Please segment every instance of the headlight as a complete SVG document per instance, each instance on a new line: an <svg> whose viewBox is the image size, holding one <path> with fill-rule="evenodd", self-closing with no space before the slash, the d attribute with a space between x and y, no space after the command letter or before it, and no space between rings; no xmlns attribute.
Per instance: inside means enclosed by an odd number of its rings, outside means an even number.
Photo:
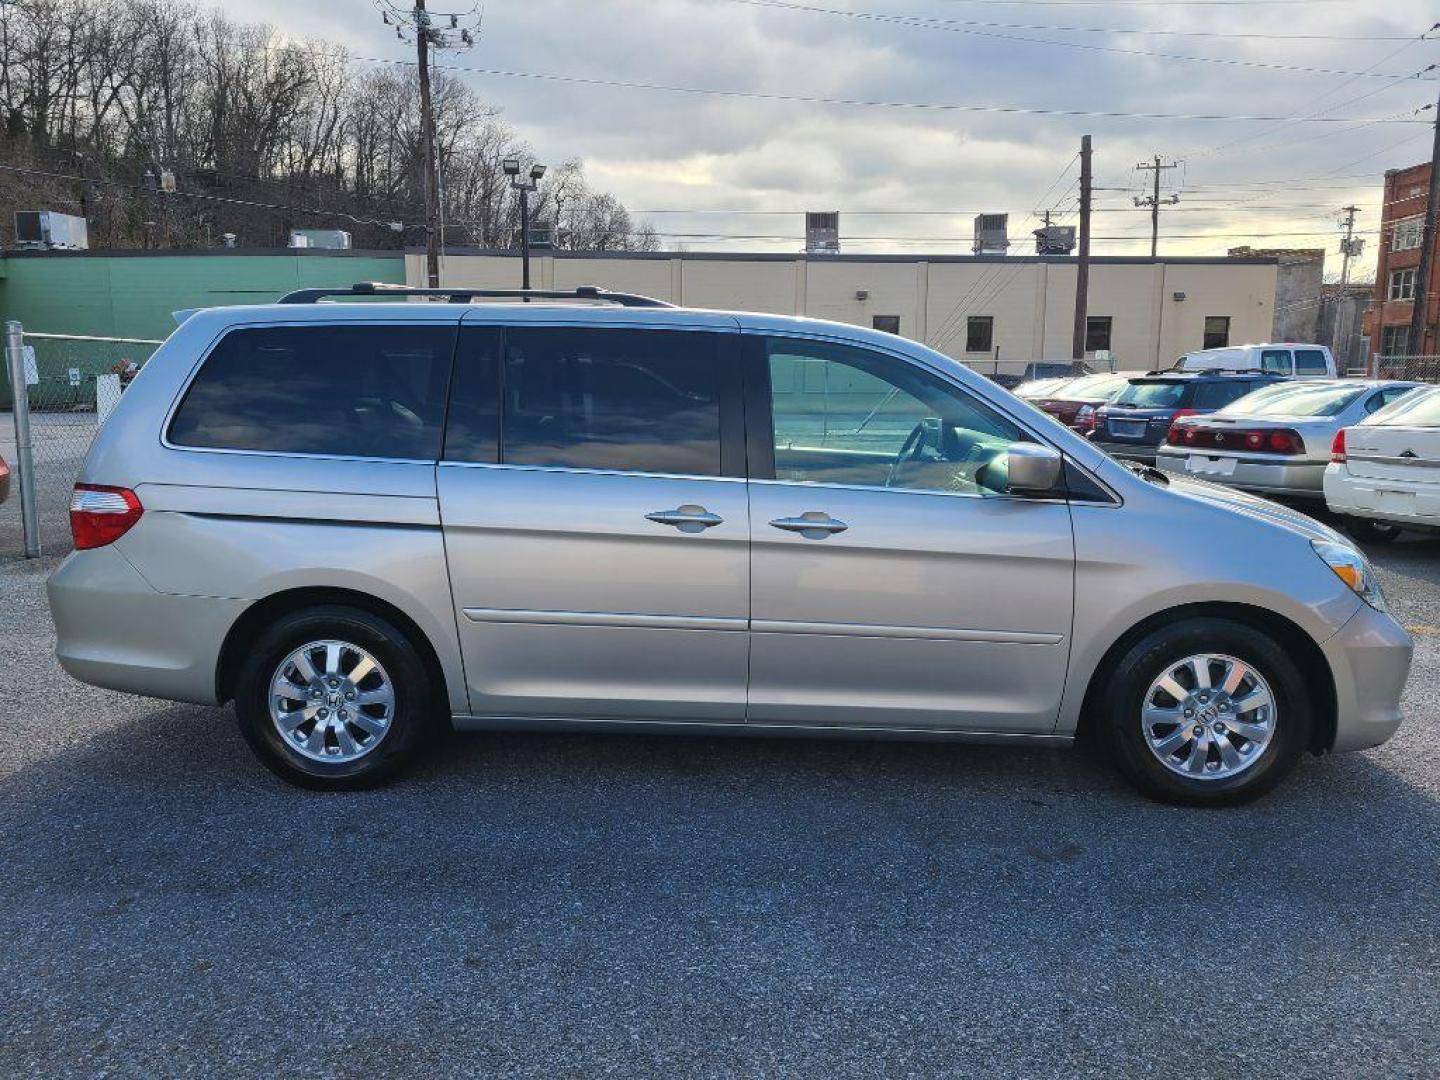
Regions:
<svg viewBox="0 0 1440 1080"><path fill-rule="evenodd" d="M1342 581L1368 604L1381 611L1387 610L1383 593L1372 569L1365 558L1355 549L1345 545L1328 541L1314 540L1310 542L1316 553L1334 573Z"/></svg>

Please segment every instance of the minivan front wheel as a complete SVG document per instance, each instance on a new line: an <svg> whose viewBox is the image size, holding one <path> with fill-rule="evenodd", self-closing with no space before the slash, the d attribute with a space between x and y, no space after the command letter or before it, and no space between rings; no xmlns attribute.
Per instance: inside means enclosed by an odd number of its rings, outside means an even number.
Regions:
<svg viewBox="0 0 1440 1080"><path fill-rule="evenodd" d="M1280 645L1268 635L1248 625L1223 619L1197 618L1162 627L1136 642L1117 663L1103 698L1103 727L1113 761L1143 792L1164 801L1196 805L1221 805L1248 801L1270 790L1293 768L1309 742L1313 721L1302 675Z"/></svg>
<svg viewBox="0 0 1440 1080"><path fill-rule="evenodd" d="M372 786L389 778L413 757L421 742L430 696L423 661L405 635L386 620L357 609L329 605L291 613L269 627L251 649L237 679L235 703L242 735L264 764L283 778L306 787L348 789Z"/></svg>

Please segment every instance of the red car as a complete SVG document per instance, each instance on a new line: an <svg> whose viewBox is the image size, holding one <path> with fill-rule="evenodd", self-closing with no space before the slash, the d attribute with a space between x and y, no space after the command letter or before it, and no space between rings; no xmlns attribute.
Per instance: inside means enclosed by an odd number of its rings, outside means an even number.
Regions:
<svg viewBox="0 0 1440 1080"><path fill-rule="evenodd" d="M4 503L8 497L10 489L11 470L3 457L0 457L0 503Z"/></svg>
<svg viewBox="0 0 1440 1080"><path fill-rule="evenodd" d="M1054 389L1044 397L1033 403L1061 422L1083 434L1093 430L1095 407L1108 402L1128 385L1130 375L1126 373L1103 373L1085 376L1069 381Z"/></svg>

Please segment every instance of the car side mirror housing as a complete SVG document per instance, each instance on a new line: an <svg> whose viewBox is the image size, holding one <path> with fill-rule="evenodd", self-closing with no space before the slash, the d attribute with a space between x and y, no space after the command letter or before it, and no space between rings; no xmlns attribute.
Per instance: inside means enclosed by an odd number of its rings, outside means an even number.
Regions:
<svg viewBox="0 0 1440 1080"><path fill-rule="evenodd" d="M1061 480L1063 465L1063 458L1060 452L1051 447L1033 443L1015 443L1008 449L1006 492L1017 495L1037 495L1053 492Z"/></svg>

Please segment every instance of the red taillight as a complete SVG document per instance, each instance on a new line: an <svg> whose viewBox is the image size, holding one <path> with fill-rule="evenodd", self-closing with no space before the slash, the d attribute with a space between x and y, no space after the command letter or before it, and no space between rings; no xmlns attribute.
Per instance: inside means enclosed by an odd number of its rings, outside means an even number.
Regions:
<svg viewBox="0 0 1440 1080"><path fill-rule="evenodd" d="M1335 435L1332 441L1330 460L1334 463L1343 463L1347 462L1346 429L1342 428Z"/></svg>
<svg viewBox="0 0 1440 1080"><path fill-rule="evenodd" d="M137 523L143 514L143 507L134 492L128 489L103 485L77 484L73 493L70 508L70 521L74 545L77 550L97 548L113 543Z"/></svg>
<svg viewBox="0 0 1440 1080"><path fill-rule="evenodd" d="M1281 429L1268 432L1266 440L1268 450L1278 453L1295 455L1304 453L1305 449L1303 439L1297 431L1286 429Z"/></svg>

